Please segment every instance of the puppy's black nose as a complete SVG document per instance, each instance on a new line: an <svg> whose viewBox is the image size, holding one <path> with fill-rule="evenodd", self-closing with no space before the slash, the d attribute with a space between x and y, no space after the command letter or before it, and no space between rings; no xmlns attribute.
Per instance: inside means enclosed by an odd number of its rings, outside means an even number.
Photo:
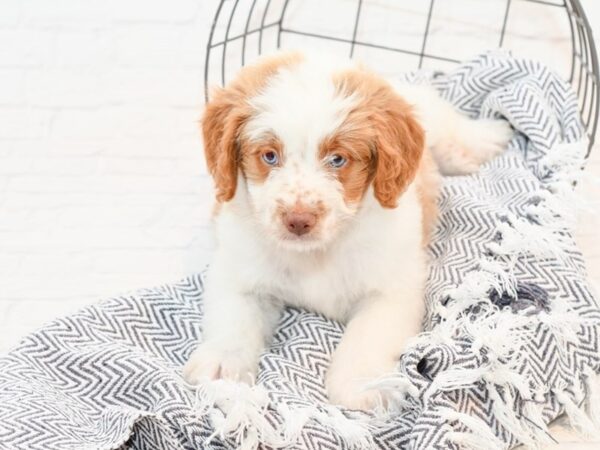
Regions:
<svg viewBox="0 0 600 450"><path fill-rule="evenodd" d="M284 220L286 227L290 232L299 236L303 235L307 233L315 226L317 219L315 214L308 212L290 212L285 215Z"/></svg>

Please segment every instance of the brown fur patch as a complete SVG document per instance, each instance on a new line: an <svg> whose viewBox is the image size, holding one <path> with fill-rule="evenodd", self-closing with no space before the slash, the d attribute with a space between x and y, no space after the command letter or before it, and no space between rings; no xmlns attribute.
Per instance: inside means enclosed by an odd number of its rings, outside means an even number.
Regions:
<svg viewBox="0 0 600 450"><path fill-rule="evenodd" d="M375 196L382 206L392 208L396 206L398 198L415 177L424 148L424 132L413 116L411 107L402 99L386 81L371 72L361 69L351 69L337 74L334 79L338 92L342 95L356 95L358 101L336 134L354 143L353 148L361 159L367 157L367 153L375 154L374 165L373 184ZM365 168L361 168L360 182L364 183L363 194L370 179L364 175ZM359 189L352 186L352 190L355 194Z"/></svg>
<svg viewBox="0 0 600 450"><path fill-rule="evenodd" d="M240 160L240 130L252 113L247 101L251 97L257 94L271 76L275 75L281 67L293 65L301 61L301 56L296 53L290 53L268 58L264 58L257 64L245 67L241 70L235 79L224 88L217 89L213 92L210 100L206 106L202 121L202 129L207 167L215 182L217 200L222 202L230 200L234 196L237 182L237 176ZM258 170L258 166L252 169Z"/></svg>
<svg viewBox="0 0 600 450"><path fill-rule="evenodd" d="M260 183L264 182L273 168L282 165L284 159L283 146L280 140L274 136L255 142L246 142L243 138L240 148L240 153L241 169L247 179L255 183ZM262 158L266 152L275 152L278 156L279 161L277 165L273 166L268 165Z"/></svg>
<svg viewBox="0 0 600 450"><path fill-rule="evenodd" d="M347 163L342 167L338 169L332 168L327 169L339 180L343 187L345 201L349 204L358 203L363 197L368 187L374 172L374 156L368 142L361 138L361 136L348 132L338 132L328 137L321 142L318 156L321 161L330 156L336 154L340 155L346 159Z"/></svg>

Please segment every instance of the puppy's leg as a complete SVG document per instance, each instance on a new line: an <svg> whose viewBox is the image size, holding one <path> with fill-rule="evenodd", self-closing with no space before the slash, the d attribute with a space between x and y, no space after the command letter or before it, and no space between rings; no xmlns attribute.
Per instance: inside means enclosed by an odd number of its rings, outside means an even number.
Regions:
<svg viewBox="0 0 600 450"><path fill-rule="evenodd" d="M513 133L509 123L505 120L489 119L471 119L460 112L451 104L442 98L432 86L398 84L396 88L406 101L414 106L415 112L426 132L427 147L430 149L441 172L446 175L459 175L472 173L476 171L480 165L492 159L506 149L507 144Z"/></svg>
<svg viewBox="0 0 600 450"><path fill-rule="evenodd" d="M504 151L512 135L512 131L507 121L492 119L483 119L473 120L455 111L448 111L447 119L432 134L435 138L428 144L441 172L446 175L463 175L472 173L477 171L480 165L492 159Z"/></svg>
<svg viewBox="0 0 600 450"><path fill-rule="evenodd" d="M333 356L326 380L326 385L330 402L352 409L368 410L376 406L380 393L375 390L365 390L365 384L393 371L408 339L414 336L419 332L424 311L422 289L417 288L410 293L405 290L393 292L379 298L372 299L365 303L349 322L341 341Z"/></svg>
<svg viewBox="0 0 600 450"><path fill-rule="evenodd" d="M243 293L237 289L234 280L227 280L224 272L217 267L212 267L208 275L204 301L204 311L202 341L190 357L183 370L184 379L194 385L204 378L214 379L219 378L252 382L256 374L260 355L271 336L280 314L280 306L264 298Z"/></svg>

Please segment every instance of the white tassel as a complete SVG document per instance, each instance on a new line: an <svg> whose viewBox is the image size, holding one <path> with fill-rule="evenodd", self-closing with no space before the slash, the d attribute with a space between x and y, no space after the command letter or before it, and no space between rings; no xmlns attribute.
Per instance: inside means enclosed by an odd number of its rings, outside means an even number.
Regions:
<svg viewBox="0 0 600 450"><path fill-rule="evenodd" d="M297 442L304 426L308 423L315 411L315 408L311 407L301 408L291 410L287 404L283 403L278 405L277 410L282 418L283 424L283 428L282 432L285 442Z"/></svg>
<svg viewBox="0 0 600 450"><path fill-rule="evenodd" d="M347 444L348 448L360 450L374 445L366 420L354 419L350 419L343 415L339 409L333 406L327 405L322 405L321 409L314 407L309 407L294 409L290 409L288 405L282 404L277 409L283 420L283 434L288 445L297 442L304 427L311 419L331 429Z"/></svg>
<svg viewBox="0 0 600 450"><path fill-rule="evenodd" d="M547 170L551 173L551 181L562 176L578 177L584 163L589 141L585 137L579 141L570 143L562 143L556 144L548 150L544 156L539 161L539 165Z"/></svg>
<svg viewBox="0 0 600 450"><path fill-rule="evenodd" d="M530 401L524 403L522 412L524 420L530 423L532 432L535 434L536 443L535 448L537 448L543 444L554 444L558 443L551 435L543 417L543 406Z"/></svg>
<svg viewBox="0 0 600 450"><path fill-rule="evenodd" d="M489 370L489 366L483 366L473 369L464 368L456 369L449 369L441 372L436 376L423 395L424 404L427 405L432 395L441 391L449 391L472 386L483 377L484 374Z"/></svg>
<svg viewBox="0 0 600 450"><path fill-rule="evenodd" d="M487 348L491 357L497 360L503 357L511 356L513 361L513 366L516 366L519 355L513 355L516 350L520 349L523 343L530 339L537 324L535 317L517 314L507 310L501 311L496 308L488 314L474 321L466 320L461 325L461 330L464 334L473 338L473 351L477 352L483 347Z"/></svg>
<svg viewBox="0 0 600 450"><path fill-rule="evenodd" d="M470 306L474 305L488 298L488 292L492 289L500 290L502 286L498 281L496 276L492 273L482 270L468 272L463 279L460 285L453 289L450 289L447 293L452 300L451 306L446 308L442 313L444 318L444 316L448 317L457 312L460 313Z"/></svg>
<svg viewBox="0 0 600 450"><path fill-rule="evenodd" d="M345 417L338 408L327 405L323 405L324 412L318 411L312 416L317 422L326 426L331 429L342 438L350 449L361 450L374 447L373 438L366 424L358 420Z"/></svg>
<svg viewBox="0 0 600 450"><path fill-rule="evenodd" d="M531 447L535 446L535 436L530 429L530 427L521 421L517 416L513 408L513 398L507 386L505 386L504 393L506 400L502 399L495 386L489 386L488 392L492 401L492 409L494 416L500 423L507 430L518 440L527 446Z"/></svg>
<svg viewBox="0 0 600 450"><path fill-rule="evenodd" d="M458 445L462 448L472 450L503 450L507 448L507 446L496 443L492 443L486 440L484 440L477 434L466 432L448 432L448 440Z"/></svg>
<svg viewBox="0 0 600 450"><path fill-rule="evenodd" d="M495 276L498 284L495 290L500 293L505 292L512 296L516 296L516 281L513 272L513 265L509 266L504 262L489 258L485 258L479 261L480 269Z"/></svg>
<svg viewBox="0 0 600 450"><path fill-rule="evenodd" d="M572 427L576 429L580 433L587 438L595 437L598 431L598 429L584 411L573 401L565 390L561 389L554 389L552 390L558 402L563 406L564 410L568 417Z"/></svg>
<svg viewBox="0 0 600 450"><path fill-rule="evenodd" d="M557 348L563 358L567 358L567 342L578 342L577 333L581 325L592 324L575 312L568 310L567 302L555 302L550 313L540 312L538 315L539 322L546 326L557 342Z"/></svg>
<svg viewBox="0 0 600 450"><path fill-rule="evenodd" d="M358 450L374 446L368 426L364 420L346 418L337 407L325 405L320 408L315 406L292 409L283 403L277 406L272 405L265 389L259 385L250 386L246 384L223 380L206 380L196 387L196 401L194 408L197 417L208 416L215 431L205 442L205 448L209 448L213 438L217 436L235 441L236 447L242 450L255 450L261 445L269 448L280 449L292 447L297 443L303 428L311 419L331 429L347 444L348 448ZM276 408L282 419L282 424L271 424L264 415L268 407Z"/></svg>
<svg viewBox="0 0 600 450"><path fill-rule="evenodd" d="M260 386L250 386L244 383L240 383L224 380L206 380L197 387L195 409L198 415L208 415L215 431L204 443L207 447L215 436L232 439L236 442L236 447L245 450L256 450L260 443L276 448L282 448L293 443L286 440L275 426L267 420L264 413L269 404L268 393Z"/></svg>
<svg viewBox="0 0 600 450"><path fill-rule="evenodd" d="M590 367L586 372L587 403L588 411L590 418L596 427L600 428L600 375L595 373Z"/></svg>
<svg viewBox="0 0 600 450"><path fill-rule="evenodd" d="M518 372L516 368L514 369L510 368L507 364L496 363L493 370L491 370L483 376L484 381L491 384L490 389L494 387L493 385L500 386L509 385L516 389L522 399L526 401L535 398L536 394L530 386L528 381L525 375Z"/></svg>
<svg viewBox="0 0 600 450"><path fill-rule="evenodd" d="M571 244L570 237L564 237L561 233L563 226L556 229L547 225L543 227L522 218L517 217L512 214L507 214L508 222L501 222L497 224L497 229L503 237L499 243L492 242L487 245L488 249L497 255L513 259L523 256L531 256L540 259L547 259L554 258L564 261L566 258L565 251L571 248Z"/></svg>
<svg viewBox="0 0 600 450"><path fill-rule="evenodd" d="M449 432L449 439L456 443L465 445L473 449L486 449L490 450L507 448L507 445L502 442L493 432L489 426L480 418L446 408L439 408L440 415L447 421L455 421L459 422L472 431L471 433L459 432Z"/></svg>

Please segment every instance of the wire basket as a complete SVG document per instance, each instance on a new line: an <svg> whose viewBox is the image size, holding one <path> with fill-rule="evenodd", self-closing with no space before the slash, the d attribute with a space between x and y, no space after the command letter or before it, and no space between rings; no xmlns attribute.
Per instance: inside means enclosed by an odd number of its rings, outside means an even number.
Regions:
<svg viewBox="0 0 600 450"><path fill-rule="evenodd" d="M238 69L261 55L282 48L312 47L323 48L367 61L382 72L397 73L417 68L447 69L483 50L499 47L508 48L519 56L531 56L548 64L570 81L578 96L581 116L589 138L588 156L593 144L598 123L599 101L599 71L597 55L590 26L579 0L437 0L417 2L410 0L293 0L221 0L213 20L207 46L204 81L206 100L209 86L224 85ZM457 15L456 11L471 11L469 18ZM542 22L550 25L550 31L536 28ZM533 54L523 54L523 49L533 49Z"/></svg>

